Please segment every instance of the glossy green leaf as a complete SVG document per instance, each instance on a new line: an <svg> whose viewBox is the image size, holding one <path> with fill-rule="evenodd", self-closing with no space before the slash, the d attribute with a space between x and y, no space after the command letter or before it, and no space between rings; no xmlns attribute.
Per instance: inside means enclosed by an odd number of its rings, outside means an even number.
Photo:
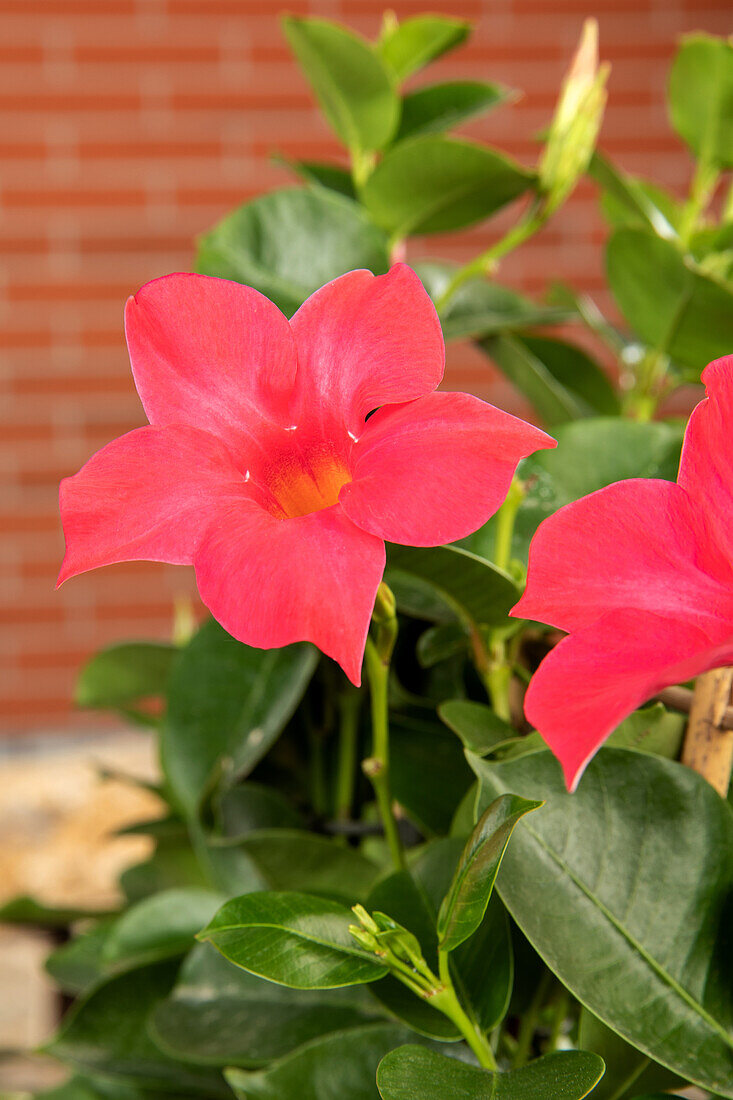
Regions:
<svg viewBox="0 0 733 1100"><path fill-rule="evenodd" d="M441 310L441 323L446 340L522 330L528 327L555 324L573 318L572 310L540 305L506 287L481 279L473 279L464 284L451 298L446 307ZM453 265L429 261L419 261L414 266L433 301L439 301L456 269Z"/></svg>
<svg viewBox="0 0 733 1100"><path fill-rule="evenodd" d="M631 1044L681 1076L719 1095L733 1098L733 1011L726 940L733 886L733 813L701 776L681 765L647 754L605 748L592 760L575 794L566 792L558 763L548 751L492 766L474 757L471 762L481 782L480 806L509 791L547 799L542 812L519 824L504 861L497 887L511 914L549 967L585 1006Z"/></svg>
<svg viewBox="0 0 733 1100"><path fill-rule="evenodd" d="M301 830L281 829L262 829L250 833L235 842L252 860L270 889L277 891L292 890L305 890L345 901L350 905L365 898L380 869L358 851L341 845L335 840Z"/></svg>
<svg viewBox="0 0 733 1100"><path fill-rule="evenodd" d="M627 321L647 346L666 352L672 359L688 369L688 380L698 380L700 372L708 362L729 353L733 343L733 291L729 285L703 272L691 258L683 256L672 243L638 229L619 229L609 240L606 253L607 275L612 292Z"/></svg>
<svg viewBox="0 0 733 1100"><path fill-rule="evenodd" d="M386 969L370 954L358 947L349 930L355 919L349 908L325 898L299 893L260 892L233 899L223 906L199 938L212 943L230 961L254 974L293 988L306 989L325 989L373 981L384 976Z"/></svg>
<svg viewBox="0 0 733 1100"><path fill-rule="evenodd" d="M213 1071L186 1066L166 1056L153 1042L148 1033L148 1017L156 1002L167 995L175 980L177 965L169 962L132 971L105 983L75 1005L65 1019L58 1033L43 1049L83 1073L98 1073L113 1079L121 1078L133 1085L178 1091L183 1095L227 1096L227 1090L220 1075Z"/></svg>
<svg viewBox="0 0 733 1100"><path fill-rule="evenodd" d="M129 909L116 921L107 934L101 954L102 964L109 969L129 968L184 954L194 945L194 937L211 919L224 900L219 894L203 889L189 888L164 891L143 900Z"/></svg>
<svg viewBox="0 0 733 1100"><path fill-rule="evenodd" d="M395 592L399 608L414 616L446 621L458 619L469 624L504 625L508 612L520 596L517 587L509 575L477 555L453 546L419 548L391 545L388 551L386 579Z"/></svg>
<svg viewBox="0 0 733 1100"><path fill-rule="evenodd" d="M271 299L289 316L319 287L351 269L367 268L377 274L385 272L389 266L386 236L370 220L358 204L320 187L311 189L285 189L274 191L240 207L199 239L197 270L204 274L235 280L255 288Z"/></svg>
<svg viewBox="0 0 733 1100"><path fill-rule="evenodd" d="M460 746L454 737L437 722L393 712L390 718L390 775L392 794L408 815L427 835L447 833L457 804L471 785L473 777Z"/></svg>
<svg viewBox="0 0 733 1100"><path fill-rule="evenodd" d="M503 857L515 826L523 816L541 806L541 802L526 800L513 795L502 795L487 808L475 828L462 853L452 881L438 914L437 929L440 947L445 951L452 951L471 936L478 928L485 914Z"/></svg>
<svg viewBox="0 0 733 1100"><path fill-rule="evenodd" d="M75 691L75 701L79 706L89 708L118 708L152 697L164 696L173 662L178 652L177 646L151 643L128 643L109 647L95 654L84 666L77 680Z"/></svg>
<svg viewBox="0 0 733 1100"><path fill-rule="evenodd" d="M633 712L611 735L606 743L609 747L634 749L655 754L671 759L676 759L679 754L686 724L686 717L676 712L668 711L660 702Z"/></svg>
<svg viewBox="0 0 733 1100"><path fill-rule="evenodd" d="M553 431L559 445L555 450L543 450L523 461L518 472L526 486L526 494L516 518L512 544L512 556L526 562L530 541L541 521L566 504L616 481L636 477L676 479L682 439L682 425L634 422L618 418L589 418L560 426ZM463 542L468 548L486 556L493 554L495 535L495 518Z"/></svg>
<svg viewBox="0 0 733 1100"><path fill-rule="evenodd" d="M278 737L304 693L318 659L316 648L303 643L272 650L253 649L237 641L212 620L205 624L180 655L170 680L168 720L162 734L162 762L169 785L187 815L196 815L203 795L217 778L230 785L248 774Z"/></svg>
<svg viewBox="0 0 733 1100"><path fill-rule="evenodd" d="M533 183L533 177L517 163L488 148L460 140L438 136L422 136L405 141L389 150L370 176L361 191L362 201L376 223L398 238L420 234L439 233L462 228L487 218L498 210L524 193Z"/></svg>
<svg viewBox="0 0 733 1100"><path fill-rule="evenodd" d="M438 708L439 717L459 737L466 749L480 756L487 755L498 745L516 736L516 731L496 715L492 708L484 704L462 699L444 701Z"/></svg>
<svg viewBox="0 0 733 1100"><path fill-rule="evenodd" d="M594 1092L592 1100L623 1100L645 1090L668 1089L681 1083L679 1077L653 1061L630 1045L608 1028L587 1010L583 1009L580 1014L578 1044L581 1048L596 1053L605 1061L606 1073Z"/></svg>
<svg viewBox="0 0 733 1100"><path fill-rule="evenodd" d="M382 1023L331 1035L311 1042L267 1068L255 1073L233 1069L226 1072L226 1078L239 1100L379 1100L375 1082L377 1067L383 1056L410 1038L410 1033L394 1024Z"/></svg>
<svg viewBox="0 0 733 1100"><path fill-rule="evenodd" d="M398 24L392 23L387 25L377 46L379 54L397 79L401 81L450 50L461 44L470 35L471 25L467 22L436 15L421 15Z"/></svg>
<svg viewBox="0 0 733 1100"><path fill-rule="evenodd" d="M255 976L227 961L210 944L199 944L186 958L172 993L155 1007L151 1020L151 1032L157 1044L169 1055L185 1062L213 1065L258 1066L280 1057L318 1036L362 1025L375 1018L378 1010L360 987L334 990L294 990Z"/></svg>
<svg viewBox="0 0 733 1100"><path fill-rule="evenodd" d="M333 163L307 160L291 161L283 158L283 163L307 183L315 185L337 193L351 200L356 200L356 195L351 174L347 169Z"/></svg>
<svg viewBox="0 0 733 1100"><path fill-rule="evenodd" d="M375 885L366 903L368 909L385 912L417 937L429 966L436 972L438 966L437 951L438 941L436 927L438 908L448 888L463 847L462 839L446 838L427 844L411 863L410 871L393 873ZM506 914L500 902L494 897L476 933L451 955L453 975L462 997L483 1029L491 1030L500 1022L506 1011L513 981L513 957ZM418 998L392 976L369 986L371 993L392 1013L420 1034L443 1041L457 1041L461 1034L446 1017Z"/></svg>
<svg viewBox="0 0 733 1100"><path fill-rule="evenodd" d="M217 814L223 835L230 838L240 837L258 829L279 828L297 829L304 828L304 822L302 817L283 794L275 788L252 782L244 782L223 792L217 804Z"/></svg>
<svg viewBox="0 0 733 1100"><path fill-rule="evenodd" d="M348 148L364 151L381 149L393 136L399 120L399 102L389 70L366 41L342 26L320 19L304 19L287 15L282 22L285 35L313 89L323 111L334 130Z"/></svg>
<svg viewBox="0 0 733 1100"><path fill-rule="evenodd" d="M484 113L510 98L512 93L501 85L477 81L455 81L426 86L405 95L403 99L401 120L396 137L397 141L420 135L446 131L479 114Z"/></svg>
<svg viewBox="0 0 733 1100"><path fill-rule="evenodd" d="M676 56L670 73L669 90L669 102L672 125L700 160L724 167L733 167L733 45L727 39L704 34L693 34L685 38Z"/></svg>
<svg viewBox="0 0 733 1100"><path fill-rule="evenodd" d="M448 1096L464 1100L580 1100L588 1094L603 1074L604 1066L601 1058L590 1053L577 1051L551 1054L518 1069L497 1073L464 1064L442 1054L409 1044L396 1050L382 1059L377 1074L377 1083L382 1100L445 1100Z"/></svg>
<svg viewBox="0 0 733 1100"><path fill-rule="evenodd" d="M609 380L601 368L581 349L565 342L539 337L500 334L483 338L478 344L504 374L531 403L545 424L552 427L574 419L602 414L615 415L620 410L619 401Z"/></svg>
<svg viewBox="0 0 733 1100"><path fill-rule="evenodd" d="M604 211L614 225L631 225L651 228L658 236L673 239L676 235L676 224L679 213L674 199L661 189L629 175L596 150L590 162L589 174L604 190Z"/></svg>

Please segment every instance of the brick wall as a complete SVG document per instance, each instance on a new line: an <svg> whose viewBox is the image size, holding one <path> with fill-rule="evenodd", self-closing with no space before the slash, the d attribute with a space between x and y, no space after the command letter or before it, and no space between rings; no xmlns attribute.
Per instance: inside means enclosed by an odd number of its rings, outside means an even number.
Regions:
<svg viewBox="0 0 733 1100"><path fill-rule="evenodd" d="M58 593L52 591L63 548L56 508L57 480L76 470L95 448L144 421L128 370L121 321L125 296L150 278L192 265L192 239L236 204L287 181L284 172L267 159L273 149L291 156L326 156L336 150L280 35L277 16L282 4L264 0L0 0L0 356L2 498L0 502L0 719L4 733L84 725L68 708L75 668L92 649L114 639L167 635L175 595L194 592L190 571L142 564L114 567L73 580ZM586 14L600 20L602 52L614 65L602 145L625 166L679 190L688 179L689 160L667 129L663 96L666 71L678 33L695 29L730 32L730 0L439 0L436 4L399 0L391 4L402 17L433 9L475 21L473 42L436 66L435 76L494 79L526 91L522 101L466 128L468 133L496 144L520 158L533 158L533 135L547 123L561 76ZM600 292L602 231L591 188L583 186L550 228L505 265L505 279L534 293L558 274L582 289ZM375 35L383 5L374 0L291 0L286 9L344 20L363 33ZM517 408L484 361L459 346L450 354L449 383ZM418 245L414 252L467 256L490 239L485 228L457 237Z"/></svg>

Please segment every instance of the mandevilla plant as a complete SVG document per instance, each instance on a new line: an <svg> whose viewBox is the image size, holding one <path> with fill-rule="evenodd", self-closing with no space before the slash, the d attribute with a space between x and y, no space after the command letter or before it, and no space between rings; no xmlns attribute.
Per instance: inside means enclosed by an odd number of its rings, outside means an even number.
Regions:
<svg viewBox="0 0 733 1100"><path fill-rule="evenodd" d="M149 424L106 446L60 489L67 549L59 580L114 561L146 559L192 565L211 620L168 643L127 643L96 654L79 676L78 703L123 714L159 739L161 817L133 827L155 840L153 856L122 874L120 910L103 913L56 911L19 898L2 917L73 928L47 969L74 1004L46 1049L72 1069L68 1083L42 1096L56 1100L152 1100L159 1095L250 1100L581 1100L654 1100L694 1084L708 1096L733 1098L733 819L731 807L733 636L733 202L718 195L733 158L733 46L702 33L682 41L668 86L671 123L696 159L686 200L619 171L597 148L609 69L599 64L596 24L587 23L535 166L524 166L488 146L447 135L452 128L513 98L496 83L403 84L469 35L469 25L432 15L399 22L390 14L376 43L324 20L285 18L285 34L346 154L340 163L292 163L303 185L270 193L236 210L200 240L198 271L148 282L127 304L126 332L134 376ZM560 285L538 304L497 283L501 260L545 225L588 171L613 229L607 245L608 281L628 328L618 331L588 298ZM465 394L441 393L445 339L472 338L530 403L546 432ZM511 206L510 229L465 266L409 261L410 238L471 226ZM685 429L659 405L679 384L697 382L705 364L706 396ZM579 345L547 334L557 324L590 328L608 373Z"/></svg>

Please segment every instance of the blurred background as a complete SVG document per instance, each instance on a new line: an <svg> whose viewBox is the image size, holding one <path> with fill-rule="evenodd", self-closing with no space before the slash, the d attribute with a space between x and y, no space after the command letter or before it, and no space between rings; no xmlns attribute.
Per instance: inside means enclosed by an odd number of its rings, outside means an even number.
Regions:
<svg viewBox="0 0 733 1100"><path fill-rule="evenodd" d="M2 252L0 307L2 498L0 505L0 721L5 738L100 728L99 718L74 712L71 701L76 670L91 651L108 641L170 635L175 597L194 594L192 571L152 565L116 566L77 578L53 592L63 546L57 511L57 485L105 442L144 422L129 371L121 321L125 298L152 277L193 267L193 240L237 204L290 180L270 154L323 159L339 152L279 31L280 4L261 0L0 0L0 245ZM668 64L680 33L698 29L720 34L731 31L731 0L446 0L405 0L392 5L400 19L431 8L475 23L471 42L439 62L431 77L497 80L524 92L519 100L464 130L530 163L535 157L535 135L548 123L560 82L587 14L599 17L601 56L612 62L608 107L600 144L621 165L682 193L690 175L689 155L668 128L663 100ZM537 296L557 277L604 300L601 274L603 230L592 185L584 183L547 229L506 261L501 279ZM516 412L523 409L511 391L468 346L452 345L446 385L472 391ZM343 21L369 37L377 35L384 5L377 0L292 0L289 10ZM482 227L431 245L440 254L466 259L490 241ZM414 246L410 256L431 254L430 240Z"/></svg>

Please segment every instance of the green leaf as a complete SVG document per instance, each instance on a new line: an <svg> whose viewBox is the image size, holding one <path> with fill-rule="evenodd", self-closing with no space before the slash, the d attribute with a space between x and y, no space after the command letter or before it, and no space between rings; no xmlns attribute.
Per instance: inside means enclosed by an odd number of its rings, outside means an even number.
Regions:
<svg viewBox="0 0 733 1100"><path fill-rule="evenodd" d="M251 832L234 843L252 859L270 889L278 891L291 890L304 890L353 903L364 898L379 872L379 868L355 849L340 845L337 841L301 830L281 829L264 829Z"/></svg>
<svg viewBox="0 0 733 1100"><path fill-rule="evenodd" d="M265 1069L255 1073L234 1069L227 1071L226 1078L239 1100L377 1100L375 1076L380 1059L411 1036L405 1029L387 1023L370 1025L315 1040Z"/></svg>
<svg viewBox="0 0 733 1100"><path fill-rule="evenodd" d="M304 820L283 794L274 788L251 782L244 782L223 792L217 804L217 814L223 834L229 838L238 838L258 829L279 828L297 829L304 828Z"/></svg>
<svg viewBox="0 0 733 1100"><path fill-rule="evenodd" d="M211 942L230 961L254 974L293 988L308 989L324 989L373 981L385 976L386 970L374 957L357 946L348 929L354 919L350 909L329 899L298 893L263 892L232 899L220 910L199 938Z"/></svg>
<svg viewBox="0 0 733 1100"><path fill-rule="evenodd" d="M124 1081L114 1081L101 1077L74 1075L60 1086L34 1093L34 1100L160 1100L160 1094L154 1090L145 1089ZM178 1091L166 1092L166 1100L186 1100ZM16 1095L2 1093L3 1100L11 1100ZM19 1094L16 1100L27 1100L27 1094Z"/></svg>
<svg viewBox="0 0 733 1100"><path fill-rule="evenodd" d="M635 749L639 751L648 752L675 760L679 754L686 724L685 716L679 713L667 711L661 702L633 712L611 735L606 742L608 747Z"/></svg>
<svg viewBox="0 0 733 1100"><path fill-rule="evenodd" d="M599 414L618 414L620 407L618 398L609 380L603 371L582 349L562 341L539 337L500 334L482 339L478 344L520 392L526 396L547 426L554 426L567 421Z"/></svg>
<svg viewBox="0 0 733 1100"><path fill-rule="evenodd" d="M381 58L400 82L432 61L464 42L471 32L471 23L434 15L422 15L397 24L388 25L377 46Z"/></svg>
<svg viewBox="0 0 733 1100"><path fill-rule="evenodd" d="M431 668L443 661L459 654L465 654L468 646L469 639L465 628L460 623L444 623L427 629L421 634L416 647L416 655L421 668Z"/></svg>
<svg viewBox="0 0 733 1100"><path fill-rule="evenodd" d="M367 901L367 909L385 912L417 937L429 966L434 970L438 968L436 920L439 906L448 888L463 845L459 838L445 838L426 845L413 861L409 872L396 872L376 884ZM513 977L513 956L506 913L498 899L493 898L477 932L452 954L453 976L464 1004L468 1005L483 1031L492 1030L504 1017L510 997ZM457 1041L461 1036L453 1024L424 1001L417 998L400 983L390 976L370 986L370 992L392 1013L420 1034L444 1041Z"/></svg>
<svg viewBox="0 0 733 1100"><path fill-rule="evenodd" d="M504 861L497 888L510 912L541 957L580 1002L635 1047L681 1076L719 1095L733 1098L733 1008L725 943L733 893L733 813L703 778L684 766L651 755L605 748L591 762L576 793L567 794L557 760L545 751L493 766L473 757L471 762L481 782L480 806L508 791L546 798L544 811L519 825Z"/></svg>
<svg viewBox="0 0 733 1100"><path fill-rule="evenodd" d="M626 174L597 150L590 161L589 174L604 190L604 212L614 225L628 225L651 228L658 236L670 239L675 239L679 212L678 207L672 196L655 186Z"/></svg>
<svg viewBox="0 0 733 1100"><path fill-rule="evenodd" d="M80 920L108 915L109 910L94 910L69 907L70 908L48 906L27 895L22 895L0 905L0 923L27 925L54 928L62 928Z"/></svg>
<svg viewBox="0 0 733 1100"><path fill-rule="evenodd" d="M217 778L230 785L248 774L274 743L300 701L319 659L315 648L303 643L267 651L248 647L237 641L211 619L180 654L170 681L168 720L163 730L161 744L163 768L170 787L186 814L191 817L198 812L202 797Z"/></svg>
<svg viewBox="0 0 733 1100"><path fill-rule="evenodd" d="M702 368L710 361L729 353L733 343L733 293L727 284L703 272L690 257L684 257L672 243L637 229L619 229L609 239L606 252L606 267L611 290L628 323L649 347L663 351L688 370L685 377L697 381Z"/></svg>
<svg viewBox="0 0 733 1100"><path fill-rule="evenodd" d="M328 191L332 191L354 201L356 196L351 174L347 169L332 163L307 160L289 160L285 158L277 158L307 183L322 187Z"/></svg>
<svg viewBox="0 0 733 1100"><path fill-rule="evenodd" d="M473 279L464 284L451 298L448 305L440 314L445 340L459 339L468 336L481 336L524 329L531 326L556 324L572 318L574 314L570 310L538 305L509 288L481 279ZM446 289L456 266L430 261L421 261L414 265L426 289L434 301L438 301Z"/></svg>
<svg viewBox="0 0 733 1100"><path fill-rule="evenodd" d="M187 839L160 840L153 854L149 859L127 868L120 876L120 885L129 902L135 902L169 889L196 887L204 888L209 885L206 875Z"/></svg>
<svg viewBox="0 0 733 1100"><path fill-rule="evenodd" d="M366 902L367 910L383 912L416 936L429 966L437 970L437 938L435 926L436 914L431 902L410 871L394 872L375 885ZM392 1014L419 1034L443 1041L459 1041L461 1033L448 1018L431 1006L429 1002L417 997L391 974L370 987L370 992Z"/></svg>
<svg viewBox="0 0 733 1100"><path fill-rule="evenodd" d="M347 271L364 268L379 274L390 268L386 237L370 220L358 204L319 187L312 189L284 189L272 192L242 206L226 217L213 229L199 239L197 270L201 273L239 281L260 291L273 301L289 316L318 288Z"/></svg>
<svg viewBox="0 0 733 1100"><path fill-rule="evenodd" d="M604 1066L600 1058L590 1053L577 1051L553 1053L519 1069L497 1073L464 1064L442 1054L409 1044L396 1050L382 1059L377 1072L377 1084L383 1100L445 1100L448 1096L468 1100L580 1100L588 1094L603 1074Z"/></svg>
<svg viewBox="0 0 733 1100"><path fill-rule="evenodd" d="M541 806L542 802L530 801L511 795L502 795L486 809L465 846L449 889L444 898L438 915L437 928L440 948L445 951L453 951L477 930L485 914L503 857L515 826L523 816Z"/></svg>
<svg viewBox="0 0 733 1100"><path fill-rule="evenodd" d="M616 481L636 477L676 479L682 440L682 425L634 422L618 418L590 418L562 425L553 431L558 442L557 449L540 451L520 464L519 475L526 484L526 494L516 518L512 544L512 556L526 562L530 541L541 521L566 504ZM495 517L462 543L478 555L492 555L495 540Z"/></svg>
<svg viewBox="0 0 733 1100"><path fill-rule="evenodd" d="M72 994L84 993L104 977L105 971L102 955L106 939L113 921L110 917L98 922L51 952L45 960L44 967L48 973L63 991Z"/></svg>
<svg viewBox="0 0 733 1100"><path fill-rule="evenodd" d="M82 669L77 681L75 691L75 701L78 706L89 708L119 708L147 698L164 696L172 665L178 650L174 645L147 643L127 643L106 648L95 654Z"/></svg>
<svg viewBox="0 0 733 1100"><path fill-rule="evenodd" d="M402 142L388 151L364 184L361 194L362 201L375 222L396 238L420 234L439 233L462 228L485 219L522 194L533 184L533 176L516 163L491 149L464 141L440 136L422 136Z"/></svg>
<svg viewBox="0 0 733 1100"><path fill-rule="evenodd" d="M399 608L409 614L439 621L452 621L457 618L471 628L478 624L496 626L505 625L508 612L519 597L519 590L510 576L483 558L454 546L423 548L389 545L386 580L394 590Z"/></svg>
<svg viewBox="0 0 733 1100"><path fill-rule="evenodd" d="M135 970L105 983L75 1005L65 1019L58 1033L43 1049L84 1073L98 1073L113 1079L122 1078L130 1083L154 1088L180 1090L183 1095L200 1094L210 1097L226 1097L227 1090L219 1074L212 1071L185 1066L167 1057L152 1041L147 1030L148 1017L156 1002L169 993L175 979L177 965L169 962Z"/></svg>
<svg viewBox="0 0 733 1100"><path fill-rule="evenodd" d="M395 132L399 118L399 99L394 89L391 75L377 54L367 42L342 26L320 19L304 19L287 15L282 22L286 37L313 89L323 111L334 130L349 149L363 151L378 150L388 143Z"/></svg>
<svg viewBox="0 0 733 1100"><path fill-rule="evenodd" d="M687 36L677 54L670 73L669 90L669 102L672 125L701 161L725 167L733 167L733 45L724 38L699 33Z"/></svg>
<svg viewBox="0 0 733 1100"><path fill-rule="evenodd" d="M390 717L390 781L392 793L411 819L428 835L447 834L457 804L471 785L473 776L458 742L438 723L394 712ZM420 777L419 782L415 782L416 775Z"/></svg>
<svg viewBox="0 0 733 1100"><path fill-rule="evenodd" d="M185 954L194 944L194 937L211 919L224 900L220 895L209 890L191 888L168 890L144 899L132 907L117 920L107 934L101 954L102 965L111 970L126 969Z"/></svg>
<svg viewBox="0 0 733 1100"><path fill-rule="evenodd" d="M680 1083L679 1076L653 1062L645 1055L631 1046L607 1027L587 1010L583 1009L580 1014L578 1044L582 1048L598 1054L605 1061L606 1071L593 1096L593 1100L621 1100L625 1097L635 1096L640 1089L668 1089Z"/></svg>
<svg viewBox="0 0 733 1100"><path fill-rule="evenodd" d="M183 964L178 980L170 995L155 1007L151 1021L151 1033L157 1044L169 1055L185 1062L222 1066L231 1065L257 1066L282 1056L318 1036L368 1023L375 1015L374 1006L360 987L325 991L293 990L255 976L227 961L210 944L200 944L192 951Z"/></svg>
<svg viewBox="0 0 733 1100"><path fill-rule="evenodd" d="M490 110L512 97L513 93L500 85L476 81L454 81L427 86L405 95L403 99L401 120L395 140L400 141L410 137L449 130L472 117Z"/></svg>
<svg viewBox="0 0 733 1100"><path fill-rule="evenodd" d="M488 755L495 747L516 736L516 731L496 715L492 708L484 704L462 699L447 700L438 706L438 713L440 718L461 740L466 749L480 756Z"/></svg>

